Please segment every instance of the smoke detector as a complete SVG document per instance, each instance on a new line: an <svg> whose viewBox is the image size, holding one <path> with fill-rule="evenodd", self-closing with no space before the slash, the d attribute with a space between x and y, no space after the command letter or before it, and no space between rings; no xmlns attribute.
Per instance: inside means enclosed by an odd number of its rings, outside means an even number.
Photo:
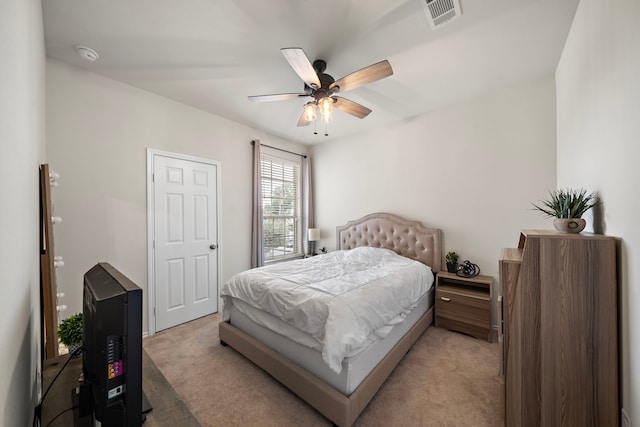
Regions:
<svg viewBox="0 0 640 427"><path fill-rule="evenodd" d="M437 29L443 26L452 20L462 15L462 12L460 7L459 0L420 0L432 31Z"/></svg>
<svg viewBox="0 0 640 427"><path fill-rule="evenodd" d="M94 50L88 47L80 45L78 45L74 47L76 51L80 57L88 61L94 62L98 60L99 56L99 54Z"/></svg>

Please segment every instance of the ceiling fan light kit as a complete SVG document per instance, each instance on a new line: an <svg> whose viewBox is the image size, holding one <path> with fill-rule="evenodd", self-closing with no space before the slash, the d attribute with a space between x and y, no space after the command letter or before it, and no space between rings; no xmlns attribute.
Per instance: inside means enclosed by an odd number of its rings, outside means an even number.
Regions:
<svg viewBox="0 0 640 427"><path fill-rule="evenodd" d="M320 111L321 121L325 123L325 129L328 123L332 121L334 107L353 116L361 119L367 116L372 110L353 101L334 95L336 93L342 93L373 82L392 75L393 71L389 62L384 60L354 72L336 81L333 77L325 73L326 62L322 60L317 60L311 63L302 48L284 48L280 50L288 62L304 83L304 93L288 93L265 95L249 96L248 99L253 102L267 102L294 99L301 97L311 97L315 99L304 104L302 113L296 126L308 126L311 122L315 122ZM325 131L325 137L329 134Z"/></svg>
<svg viewBox="0 0 640 427"><path fill-rule="evenodd" d="M304 120L308 122L311 122L316 120L316 115L317 107L316 103L312 101L313 102L308 102L304 105L303 110L304 108Z"/></svg>
<svg viewBox="0 0 640 427"><path fill-rule="evenodd" d="M329 123L332 121L333 103L334 103L333 99L327 96L328 97L321 98L318 102L319 107L321 114L321 118L324 123Z"/></svg>

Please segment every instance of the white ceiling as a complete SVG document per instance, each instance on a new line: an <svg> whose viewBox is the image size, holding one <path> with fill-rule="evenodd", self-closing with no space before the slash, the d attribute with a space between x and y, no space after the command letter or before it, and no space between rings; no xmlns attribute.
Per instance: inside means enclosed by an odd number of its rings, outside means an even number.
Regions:
<svg viewBox="0 0 640 427"><path fill-rule="evenodd" d="M464 15L435 31L431 31L420 0L42 0L47 56L296 142L313 144L406 120L417 115L506 87L552 74L557 64L579 0L459 0ZM302 47L310 60L323 59L328 62L326 72L336 79L383 59L389 59L395 75L340 95L373 109L369 117L358 119L337 110L327 136L313 134L313 125L298 128L296 124L307 98L269 103L250 103L246 96L303 91L303 84L279 51L283 47ZM86 45L99 52L100 60L93 63L81 59L74 50L75 45Z"/></svg>

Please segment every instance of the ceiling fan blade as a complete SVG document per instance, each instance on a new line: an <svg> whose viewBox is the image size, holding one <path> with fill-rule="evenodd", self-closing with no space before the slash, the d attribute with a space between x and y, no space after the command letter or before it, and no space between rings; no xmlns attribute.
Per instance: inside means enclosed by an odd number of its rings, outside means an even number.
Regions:
<svg viewBox="0 0 640 427"><path fill-rule="evenodd" d="M266 102L279 101L299 98L300 97L306 97L310 95L303 93L283 93L281 94L274 94L264 95L248 96L248 99L253 102Z"/></svg>
<svg viewBox="0 0 640 427"><path fill-rule="evenodd" d="M310 87L317 89L321 87L321 84L312 64L309 60L304 52L301 48L282 48L281 51L291 66L301 79Z"/></svg>
<svg viewBox="0 0 640 427"><path fill-rule="evenodd" d="M367 116L372 110L362 105L350 100L337 96L330 97L334 100L334 106L342 111L352 115L361 119Z"/></svg>
<svg viewBox="0 0 640 427"><path fill-rule="evenodd" d="M305 119L305 117L304 110L298 121L297 126L300 127L304 126L308 126L311 122Z"/></svg>
<svg viewBox="0 0 640 427"><path fill-rule="evenodd" d="M368 84L389 76L393 75L393 71L387 59L379 62L352 73L336 81L329 86L329 89L335 91L344 92L351 90L360 86Z"/></svg>

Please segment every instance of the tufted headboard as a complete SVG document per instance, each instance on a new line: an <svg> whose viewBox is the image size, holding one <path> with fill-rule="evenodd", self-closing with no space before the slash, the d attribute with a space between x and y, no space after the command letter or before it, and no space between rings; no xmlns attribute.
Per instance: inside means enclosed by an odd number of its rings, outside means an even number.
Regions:
<svg viewBox="0 0 640 427"><path fill-rule="evenodd" d="M392 250L401 255L421 262L431 267L434 273L441 270L442 262L441 245L442 233L440 229L424 227L419 221L407 220L396 215L387 213L374 213L356 220L350 221L345 225L336 227L336 249L350 249L361 246L380 247Z"/></svg>

